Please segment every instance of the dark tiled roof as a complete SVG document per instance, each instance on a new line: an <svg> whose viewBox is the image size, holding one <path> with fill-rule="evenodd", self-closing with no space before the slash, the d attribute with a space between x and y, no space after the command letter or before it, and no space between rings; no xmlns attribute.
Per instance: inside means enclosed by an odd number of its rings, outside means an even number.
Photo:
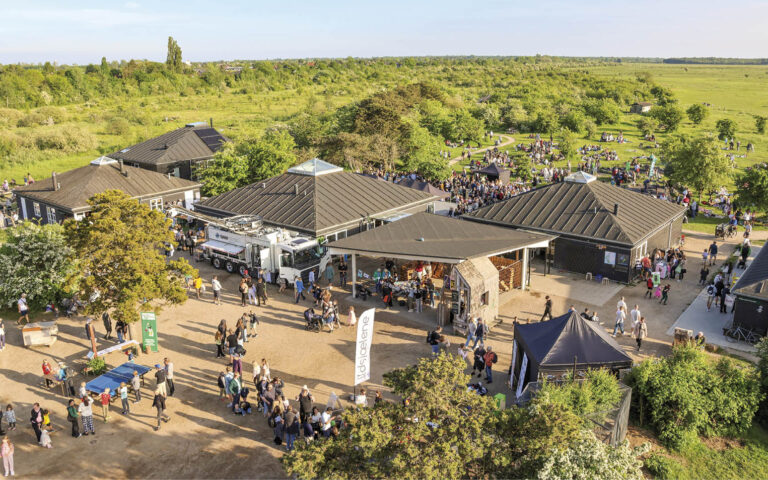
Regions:
<svg viewBox="0 0 768 480"><path fill-rule="evenodd" d="M491 163L483 168L476 170L476 174L477 173L494 176L499 176L503 174L506 170L495 163Z"/></svg>
<svg viewBox="0 0 768 480"><path fill-rule="evenodd" d="M54 190L51 178L37 181L30 185L18 187L13 191L18 195L75 212L90 210L87 200L96 194L112 189L120 190L134 198L149 197L160 194L199 188L199 183L143 169L134 167L124 167L128 175L121 174L119 163L107 160L101 165L91 164L56 175L60 190Z"/></svg>
<svg viewBox="0 0 768 480"><path fill-rule="evenodd" d="M330 243L330 247L372 254L378 256L396 256L400 255L425 259L448 259L460 261L465 259L507 252L552 239L552 236L520 231L476 223L429 213L421 212L383 226Z"/></svg>
<svg viewBox="0 0 768 480"><path fill-rule="evenodd" d="M748 267L744 274L738 280L733 289L733 293L742 296L750 297L764 300L768 300L768 248L763 246Z"/></svg>
<svg viewBox="0 0 768 480"><path fill-rule="evenodd" d="M421 181L415 180L408 178L404 178L397 182L398 185L426 192L441 198L449 197L450 193L441 190L430 183L425 181Z"/></svg>
<svg viewBox="0 0 768 480"><path fill-rule="evenodd" d="M569 235L632 246L672 220L683 215L685 208L670 202L597 181L577 183L567 181L549 185L523 193L504 201L490 205L468 215L469 219L500 225L521 228L527 228L542 232ZM618 204L618 215L614 214L614 204Z"/></svg>
<svg viewBox="0 0 768 480"><path fill-rule="evenodd" d="M344 171L335 171L329 173L313 175L288 172L199 202L195 206L196 210L217 215L228 215L247 214L261 216L266 223L318 236L332 233L362 219L398 210L408 206L424 205L437 199L434 195L417 190L378 180L358 174Z"/></svg>
<svg viewBox="0 0 768 480"><path fill-rule="evenodd" d="M217 131L207 126L186 126L113 153L107 156L115 159L147 165L158 165L190 160L208 159L228 140Z"/></svg>

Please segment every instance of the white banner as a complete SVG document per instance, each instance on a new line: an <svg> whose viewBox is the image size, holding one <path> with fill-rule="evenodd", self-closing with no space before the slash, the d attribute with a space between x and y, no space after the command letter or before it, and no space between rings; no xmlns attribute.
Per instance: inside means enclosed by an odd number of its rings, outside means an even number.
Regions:
<svg viewBox="0 0 768 480"><path fill-rule="evenodd" d="M517 344L516 340L513 340L513 345L512 358L510 370L510 377L509 381L510 389L514 389L514 373L516 360L516 356Z"/></svg>
<svg viewBox="0 0 768 480"><path fill-rule="evenodd" d="M358 319L357 324L357 336L355 362L355 377L353 385L357 385L370 379L370 371L371 365L370 354L374 323L375 307L363 312Z"/></svg>
<svg viewBox="0 0 768 480"><path fill-rule="evenodd" d="M524 353L521 366L520 374L518 378L518 382L516 394L516 398L520 397L522 393L525 376L527 368L528 360L527 354Z"/></svg>

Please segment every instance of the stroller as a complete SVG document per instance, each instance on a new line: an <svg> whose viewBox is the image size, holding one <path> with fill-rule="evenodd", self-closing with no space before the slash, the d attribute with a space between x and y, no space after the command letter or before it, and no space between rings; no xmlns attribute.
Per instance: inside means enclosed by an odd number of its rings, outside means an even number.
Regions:
<svg viewBox="0 0 768 480"><path fill-rule="evenodd" d="M313 307L306 310L303 315L306 323L305 329L309 331L314 331L319 332L321 329L322 316L315 314Z"/></svg>
<svg viewBox="0 0 768 480"><path fill-rule="evenodd" d="M363 285L358 285L356 289L355 297L360 299L364 301L367 300L368 296L372 296L372 292L367 286Z"/></svg>

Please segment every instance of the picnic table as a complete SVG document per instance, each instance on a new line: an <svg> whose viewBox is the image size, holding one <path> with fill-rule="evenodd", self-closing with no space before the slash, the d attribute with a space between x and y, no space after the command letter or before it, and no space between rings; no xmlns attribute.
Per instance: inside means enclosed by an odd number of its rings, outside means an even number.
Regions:
<svg viewBox="0 0 768 480"><path fill-rule="evenodd" d="M121 382L125 382L129 386L134 373L132 372L137 371L141 379L143 386L144 382L144 375L150 371L151 367L141 365L131 362L127 362L109 371L86 383L86 390L92 394L99 395L104 392L105 388L110 388L110 396L116 395Z"/></svg>

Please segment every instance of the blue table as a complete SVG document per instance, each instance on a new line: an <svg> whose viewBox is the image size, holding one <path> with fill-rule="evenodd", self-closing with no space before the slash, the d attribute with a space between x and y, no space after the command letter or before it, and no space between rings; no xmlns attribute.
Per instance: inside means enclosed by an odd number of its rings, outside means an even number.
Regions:
<svg viewBox="0 0 768 480"><path fill-rule="evenodd" d="M118 392L121 382L125 382L129 386L134 373L132 372L137 371L143 382L144 380L144 375L150 371L151 367L136 364L132 362L127 362L111 370L92 380L86 384L86 390L94 394L99 395L104 392L105 388L110 388L110 395L115 396Z"/></svg>

